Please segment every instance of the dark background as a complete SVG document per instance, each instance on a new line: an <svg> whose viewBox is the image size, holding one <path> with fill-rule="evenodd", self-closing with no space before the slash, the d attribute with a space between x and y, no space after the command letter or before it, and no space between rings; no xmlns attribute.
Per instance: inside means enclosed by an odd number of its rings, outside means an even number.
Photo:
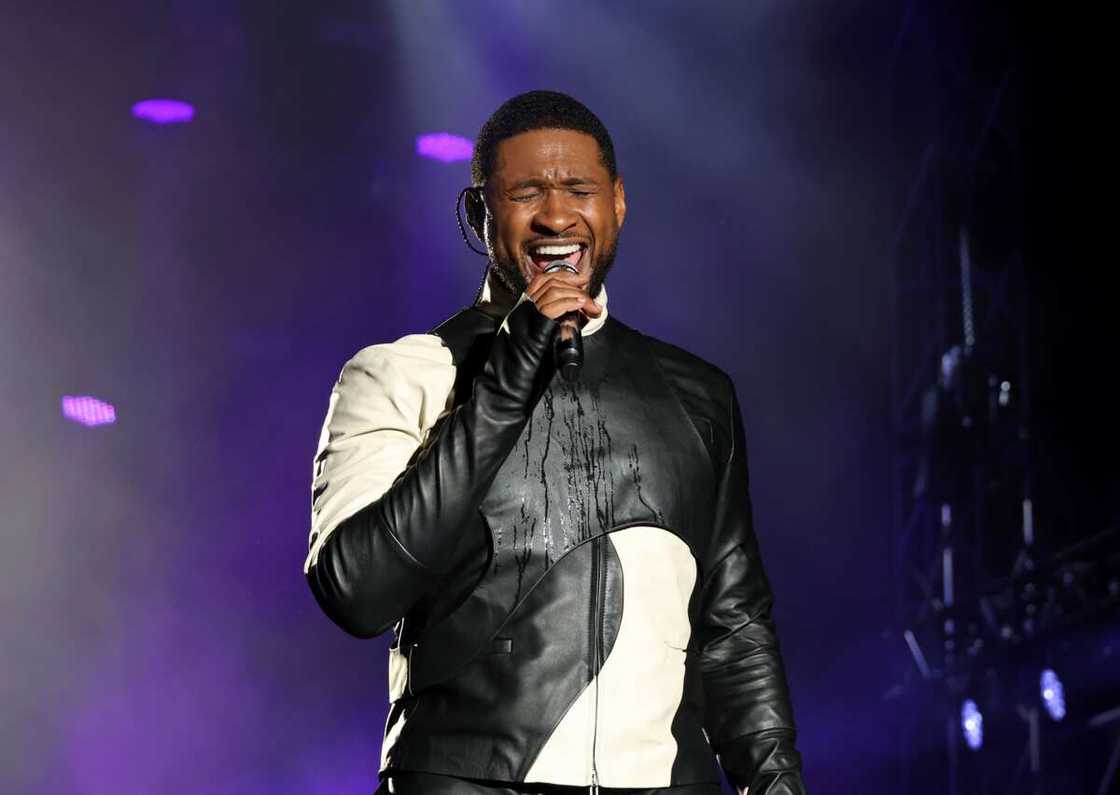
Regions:
<svg viewBox="0 0 1120 795"><path fill-rule="evenodd" d="M125 2L7 6L0 17L0 333L4 525L0 775L5 792L183 793L371 792L386 699L385 640L362 642L346 637L318 611L303 579L313 454L332 382L358 348L430 328L471 301L483 264L460 241L451 210L470 169L416 157L415 136L441 130L472 138L491 111L512 94L538 87L566 90L592 107L612 131L630 208L609 290L612 314L724 367L735 379L747 426L756 521L771 581L810 788L815 793L898 792L912 755L942 753L897 742L890 727L914 717L896 695L911 662L900 635L892 548L892 368L899 336L924 328L938 308L892 320L899 223L925 146L971 124L963 86L1010 86L998 117L1009 148L978 157L991 167L970 213L979 268L1014 268L1012 332L1030 363L1020 383L1031 398L1041 532L1052 550L1116 524L1115 309L1098 275L1110 256L1089 244L1086 199L1073 183L1090 161L1084 105L1072 93L1094 73L1075 53L1074 25L985 4L807 0L740 3L612 2ZM152 96L184 97L198 109L193 123L159 128L130 117L131 104ZM59 415L62 394L94 394L117 405L117 424L86 430ZM953 148L941 148L946 206L959 209ZM906 365L936 375L938 351Z"/></svg>

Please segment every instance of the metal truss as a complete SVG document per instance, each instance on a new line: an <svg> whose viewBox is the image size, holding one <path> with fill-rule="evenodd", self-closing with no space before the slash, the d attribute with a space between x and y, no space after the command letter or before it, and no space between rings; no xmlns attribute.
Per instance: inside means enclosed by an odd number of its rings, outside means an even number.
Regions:
<svg viewBox="0 0 1120 795"><path fill-rule="evenodd" d="M1024 523L1030 524L1029 474L1026 470L1029 404L1017 392L1026 381L1021 318L1010 288L1022 278L1022 229L1000 229L997 244L976 253L975 239L990 241L985 191L1016 192L1022 183L1015 100L1017 68L1011 57L997 69L975 62L975 48L983 45L960 29L965 23L951 14L931 11L924 3L907 3L891 60L892 115L897 118L896 137L920 142L914 153L898 152L899 161L913 165L891 251L892 305L891 418L896 442L892 485L894 525L892 535L898 617L902 624L921 622L980 590L991 566L984 565L983 546L989 530L985 504L990 489L975 483L985 469L1008 458L1007 445L1017 445L1017 501ZM1016 222L1012 211L1000 223L1005 227Z"/></svg>
<svg viewBox="0 0 1120 795"><path fill-rule="evenodd" d="M1077 547L1056 552L1039 543L1044 530L1036 527L1024 254L1023 155L1020 139L1024 90L1016 19L1001 10L966 4L935 5L911 0L904 3L889 66L888 84L896 163L903 169L898 218L890 254L892 310L891 417L893 434L891 554L901 666L899 680L886 694L900 704L895 791L913 793L1061 793L1073 791L1052 747L1100 748L1099 792L1112 791L1120 762L1120 747L1101 735L1120 721L1097 718L1060 727L1040 712L1038 673L1062 649L1066 659L1091 659L1113 641L1100 628L1120 614L1120 528L1102 529ZM961 734L960 704L967 695L989 708L992 733L983 754L967 750Z"/></svg>

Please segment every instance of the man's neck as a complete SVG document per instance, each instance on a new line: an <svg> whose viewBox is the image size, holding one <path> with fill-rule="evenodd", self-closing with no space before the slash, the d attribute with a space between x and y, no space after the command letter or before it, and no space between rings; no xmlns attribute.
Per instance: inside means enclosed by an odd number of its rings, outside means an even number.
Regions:
<svg viewBox="0 0 1120 795"><path fill-rule="evenodd" d="M502 319L511 311L518 302L519 296L512 293L507 287L505 283L495 272L494 266L490 265L487 270L484 283L476 306L488 315L497 319Z"/></svg>

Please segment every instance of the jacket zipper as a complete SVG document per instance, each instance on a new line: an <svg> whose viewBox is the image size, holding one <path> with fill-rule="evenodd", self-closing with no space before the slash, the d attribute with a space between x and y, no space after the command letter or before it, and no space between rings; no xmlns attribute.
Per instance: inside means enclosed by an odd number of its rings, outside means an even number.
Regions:
<svg viewBox="0 0 1120 795"><path fill-rule="evenodd" d="M605 562L602 549L603 537L599 536L592 539L591 604L589 622L591 658L591 676L594 689L593 700L593 721L591 763L591 785L589 789L590 795L599 795L599 787L597 765L597 738L599 703L599 674L601 669L603 644L602 631L602 610L605 597Z"/></svg>

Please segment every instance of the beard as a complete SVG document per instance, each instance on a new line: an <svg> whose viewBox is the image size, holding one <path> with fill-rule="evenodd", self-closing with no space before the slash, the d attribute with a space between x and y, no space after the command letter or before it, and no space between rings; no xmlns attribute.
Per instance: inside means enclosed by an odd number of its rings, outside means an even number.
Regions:
<svg viewBox="0 0 1120 795"><path fill-rule="evenodd" d="M528 285L516 261L507 259L503 260L498 258L490 246L490 264L500 282L515 296L519 296L524 292ZM618 235L607 246L599 259L594 263L588 287L588 294L593 298L597 296L609 273L614 264L618 245Z"/></svg>

